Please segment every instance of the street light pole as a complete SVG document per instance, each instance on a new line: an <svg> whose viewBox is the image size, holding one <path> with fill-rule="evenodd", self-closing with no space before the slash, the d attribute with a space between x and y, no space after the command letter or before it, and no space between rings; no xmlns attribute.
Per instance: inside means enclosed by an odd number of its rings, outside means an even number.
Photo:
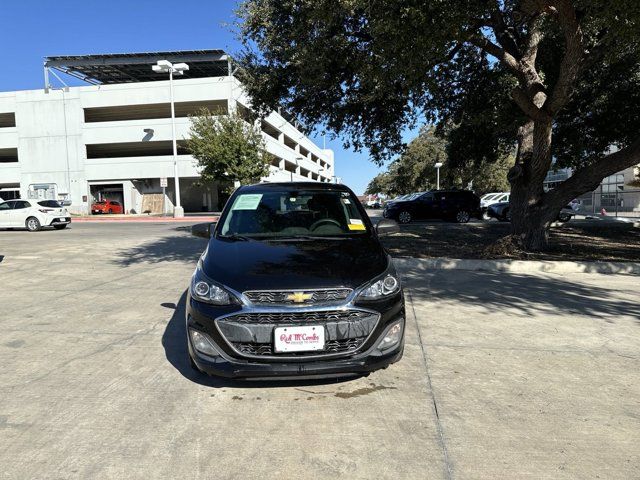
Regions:
<svg viewBox="0 0 640 480"><path fill-rule="evenodd" d="M172 135L173 158L174 168L174 176L175 198L174 217L184 217L184 212L181 206L178 165L177 154L177 144L175 124L175 109L174 102L173 79L173 69L169 69L170 96L171 119Z"/></svg>
<svg viewBox="0 0 640 480"><path fill-rule="evenodd" d="M435 189L439 190L440 188L440 175L439 173L440 169L443 165L443 163L439 162L435 164L435 167L437 171L437 188Z"/></svg>
<svg viewBox="0 0 640 480"><path fill-rule="evenodd" d="M170 95L171 124L172 132L173 159L174 167L174 181L175 195L174 218L184 217L184 210L181 205L180 195L179 176L177 152L177 142L175 124L175 110L173 84L173 74L183 75L184 71L188 70L189 66L185 63L173 64L166 60L159 60L157 64L152 66L152 70L157 73L169 73Z"/></svg>

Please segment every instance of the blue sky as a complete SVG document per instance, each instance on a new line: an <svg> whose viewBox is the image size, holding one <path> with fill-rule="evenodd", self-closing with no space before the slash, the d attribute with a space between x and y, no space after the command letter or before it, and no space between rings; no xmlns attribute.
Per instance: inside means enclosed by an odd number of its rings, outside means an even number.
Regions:
<svg viewBox="0 0 640 480"><path fill-rule="evenodd" d="M233 54L239 47L230 26L234 19L235 0L182 0L178 1L150 0L60 0L56 1L34 0L2 0L0 19L0 63L3 67L0 73L0 91L20 90L42 88L43 84L42 60L44 56L59 55L134 52L221 48ZM336 156L336 174L358 194L363 192L369 180L381 170L370 161L366 152L358 153L344 149L340 138L331 141L327 135L327 147L334 149ZM322 147L322 137L315 141ZM173 27L177 22L184 26L177 28Z"/></svg>

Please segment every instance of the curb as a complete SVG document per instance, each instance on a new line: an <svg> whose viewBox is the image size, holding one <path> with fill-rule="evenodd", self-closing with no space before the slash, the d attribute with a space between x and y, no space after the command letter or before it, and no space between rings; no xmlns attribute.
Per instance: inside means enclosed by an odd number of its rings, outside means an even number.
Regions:
<svg viewBox="0 0 640 480"><path fill-rule="evenodd" d="M640 275L640 262L613 262L591 261L578 262L566 261L544 261L510 260L506 259L500 260L461 259L446 258L424 259L395 257L393 261L397 268L405 271L410 269L419 271L438 270L458 270L515 273L545 273L564 274L587 273L610 274Z"/></svg>

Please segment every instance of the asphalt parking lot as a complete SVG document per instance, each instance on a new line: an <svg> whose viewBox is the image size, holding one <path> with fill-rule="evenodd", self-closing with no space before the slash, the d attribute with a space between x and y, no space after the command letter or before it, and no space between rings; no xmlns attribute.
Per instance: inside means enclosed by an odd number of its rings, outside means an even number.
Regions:
<svg viewBox="0 0 640 480"><path fill-rule="evenodd" d="M0 231L0 476L13 479L120 478L245 478L596 479L640 479L640 281L634 276L585 274L564 276L455 271L422 272L409 268L403 272L408 299L407 344L402 362L363 378L337 382L268 383L222 381L197 375L188 366L184 334L185 289L205 240L192 236L182 224L75 224L65 231Z"/></svg>

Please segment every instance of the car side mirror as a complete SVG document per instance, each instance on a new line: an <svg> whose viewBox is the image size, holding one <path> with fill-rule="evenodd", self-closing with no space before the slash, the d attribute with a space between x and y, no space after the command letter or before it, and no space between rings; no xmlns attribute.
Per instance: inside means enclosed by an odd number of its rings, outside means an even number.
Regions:
<svg viewBox="0 0 640 480"><path fill-rule="evenodd" d="M208 239L212 237L216 227L216 222L212 223L201 223L195 224L191 226L191 231L192 235L202 238Z"/></svg>
<svg viewBox="0 0 640 480"><path fill-rule="evenodd" d="M390 219L381 219L376 225L376 231L378 235L386 235L400 232L399 224L395 221Z"/></svg>

